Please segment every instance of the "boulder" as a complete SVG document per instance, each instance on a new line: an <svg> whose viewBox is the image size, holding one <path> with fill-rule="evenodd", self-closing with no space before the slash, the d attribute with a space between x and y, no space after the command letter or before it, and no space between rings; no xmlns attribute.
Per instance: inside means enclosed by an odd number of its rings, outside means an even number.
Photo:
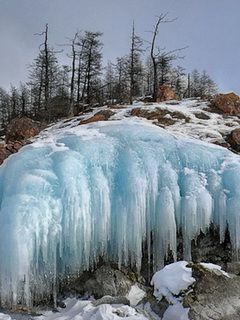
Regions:
<svg viewBox="0 0 240 320"><path fill-rule="evenodd" d="M1 142L0 147L0 166L3 162L11 153L8 149L7 151L5 144L2 144Z"/></svg>
<svg viewBox="0 0 240 320"><path fill-rule="evenodd" d="M233 276L227 276L215 269L211 270L205 268L201 265L192 265L192 275L196 280L193 289L184 299L183 303L184 307L190 308L189 315L189 319L196 320L207 320L211 319L220 320L231 320L240 319L240 277L235 275Z"/></svg>
<svg viewBox="0 0 240 320"><path fill-rule="evenodd" d="M212 106L215 108L216 108L226 114L233 115L240 115L240 97L234 93L232 92L230 93L224 94L220 94L216 95L212 102Z"/></svg>
<svg viewBox="0 0 240 320"><path fill-rule="evenodd" d="M98 112L91 117L86 119L82 119L80 122L80 125L85 124L91 123L94 122L102 121L106 121L112 116L115 114L114 112L108 109L104 110L102 110Z"/></svg>
<svg viewBox="0 0 240 320"><path fill-rule="evenodd" d="M68 284L67 291L70 287L70 291L83 295L94 296L97 300L105 296L109 296L116 297L126 296L130 291L131 287L134 283L127 273L114 268L109 265L103 265L92 272L87 273L83 273L81 277L72 283L70 286Z"/></svg>
<svg viewBox="0 0 240 320"><path fill-rule="evenodd" d="M34 136L38 134L40 130L39 126L34 121L29 118L25 117L21 117L23 118L16 118L11 121L8 125L6 129L6 134L5 138L6 144L2 143L0 145L0 166L6 158L12 154L16 153L21 148L25 145L29 143L29 139Z"/></svg>
<svg viewBox="0 0 240 320"><path fill-rule="evenodd" d="M36 122L35 122L31 119L27 117L23 117L19 118L16 118L11 121L8 125L6 129L6 135L5 139L6 143L20 141L24 141L31 138L36 135L40 132L40 129Z"/></svg>
<svg viewBox="0 0 240 320"><path fill-rule="evenodd" d="M174 91L170 86L166 85L161 85L158 90L157 97L157 102L160 102L172 100L177 100L177 96Z"/></svg>
<svg viewBox="0 0 240 320"><path fill-rule="evenodd" d="M230 134L228 140L228 142L235 151L240 152L240 128L237 128L233 130Z"/></svg>

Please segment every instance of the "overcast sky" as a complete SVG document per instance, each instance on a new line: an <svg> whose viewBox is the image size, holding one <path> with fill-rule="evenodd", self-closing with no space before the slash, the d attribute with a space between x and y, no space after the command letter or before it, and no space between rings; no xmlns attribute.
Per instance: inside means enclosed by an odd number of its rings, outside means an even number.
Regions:
<svg viewBox="0 0 240 320"><path fill-rule="evenodd" d="M0 0L0 86L8 88L10 82L17 85L19 81L27 79L27 66L37 54L38 46L41 41L34 33L39 32L44 28L45 23L49 23L50 41L52 45L66 42L66 37L72 37L77 30L85 30L102 31L104 34L103 38L104 48L103 52L105 61L126 54L129 48L131 26L134 19L137 33L145 39L150 40L151 33L146 32L152 29L157 15L168 12L170 17L179 17L174 23L162 26L159 36L158 41L160 47L165 47L170 50L186 46L190 47L185 52L185 59L179 63L185 67L187 72L195 68L201 70L206 69L218 84L221 91L234 91L240 94L240 0ZM66 63L64 55L60 55L60 60Z"/></svg>

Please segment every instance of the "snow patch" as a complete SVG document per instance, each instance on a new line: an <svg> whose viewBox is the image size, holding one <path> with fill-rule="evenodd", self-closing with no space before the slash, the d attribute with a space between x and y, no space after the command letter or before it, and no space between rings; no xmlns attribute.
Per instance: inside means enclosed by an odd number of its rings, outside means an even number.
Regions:
<svg viewBox="0 0 240 320"><path fill-rule="evenodd" d="M177 296L183 291L186 291L196 280L192 276L192 269L187 266L188 262L184 261L180 261L167 265L163 269L159 271L154 274L151 281L151 285L154 286L154 296L160 301L164 296L168 302L173 304L178 303L179 299Z"/></svg>
<svg viewBox="0 0 240 320"><path fill-rule="evenodd" d="M205 268L209 270L216 270L221 271L219 272L225 276L230 278L229 274L223 270L222 271L222 267L218 265L210 263L200 263L200 265L201 265Z"/></svg>
<svg viewBox="0 0 240 320"><path fill-rule="evenodd" d="M130 301L130 305L134 307L135 306L146 296L145 290L144 292L141 288L140 290L139 286L136 284L132 286L127 296L125 297Z"/></svg>
<svg viewBox="0 0 240 320"><path fill-rule="evenodd" d="M34 318L37 320L96 320L121 320L126 317L129 320L146 320L147 318L143 315L139 313L133 308L129 306L124 305L114 306L108 304L104 304L96 307L93 306L91 302L87 301L83 301L71 298L69 298L65 301L66 307L65 309L59 309L59 313L53 312L45 312L42 316Z"/></svg>
<svg viewBox="0 0 240 320"><path fill-rule="evenodd" d="M190 309L188 308L184 308L180 302L173 305L170 305L167 310L166 310L162 319L163 320L189 320L188 314Z"/></svg>

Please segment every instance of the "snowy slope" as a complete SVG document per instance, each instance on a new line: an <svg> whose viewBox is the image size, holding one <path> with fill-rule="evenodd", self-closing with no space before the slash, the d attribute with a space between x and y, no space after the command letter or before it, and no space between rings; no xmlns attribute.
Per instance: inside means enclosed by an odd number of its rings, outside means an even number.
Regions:
<svg viewBox="0 0 240 320"><path fill-rule="evenodd" d="M173 120L174 124L160 124L160 126L165 127L170 132L178 136L186 136L191 137L205 141L214 143L216 142L220 144L225 142L224 138L234 129L240 127L240 121L239 117L226 115L218 113L211 109L208 102L195 99L187 99L180 101L173 101L158 103L151 103L145 104L141 102L136 102L131 106L120 106L111 110L116 113L111 119L119 120L130 115L133 110L139 108L151 112L160 110L161 111L166 111L167 114L164 117L169 120ZM105 107L97 109L93 112L94 114ZM90 113L87 117L91 117L93 113ZM157 120L152 122L157 124Z"/></svg>

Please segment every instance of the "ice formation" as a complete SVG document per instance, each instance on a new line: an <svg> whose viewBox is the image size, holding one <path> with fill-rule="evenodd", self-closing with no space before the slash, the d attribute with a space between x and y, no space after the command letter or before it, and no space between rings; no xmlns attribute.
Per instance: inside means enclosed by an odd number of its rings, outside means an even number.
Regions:
<svg viewBox="0 0 240 320"><path fill-rule="evenodd" d="M116 261L120 265L132 265L140 269L143 252L143 243L147 243L149 255L153 252L153 261L156 269L162 266L165 254L171 249L175 258L177 231L181 229L183 234L185 260L191 260L191 241L202 231L206 231L212 221L219 228L222 241L228 224L234 250L238 251L240 244L240 157L220 147L184 138L177 138L166 131L146 122L129 119L105 122L50 131L44 136L33 144L25 147L17 154L9 158L0 168L0 298L2 304L20 302L28 305L57 291L58 280L90 268L95 264L99 256Z"/></svg>

